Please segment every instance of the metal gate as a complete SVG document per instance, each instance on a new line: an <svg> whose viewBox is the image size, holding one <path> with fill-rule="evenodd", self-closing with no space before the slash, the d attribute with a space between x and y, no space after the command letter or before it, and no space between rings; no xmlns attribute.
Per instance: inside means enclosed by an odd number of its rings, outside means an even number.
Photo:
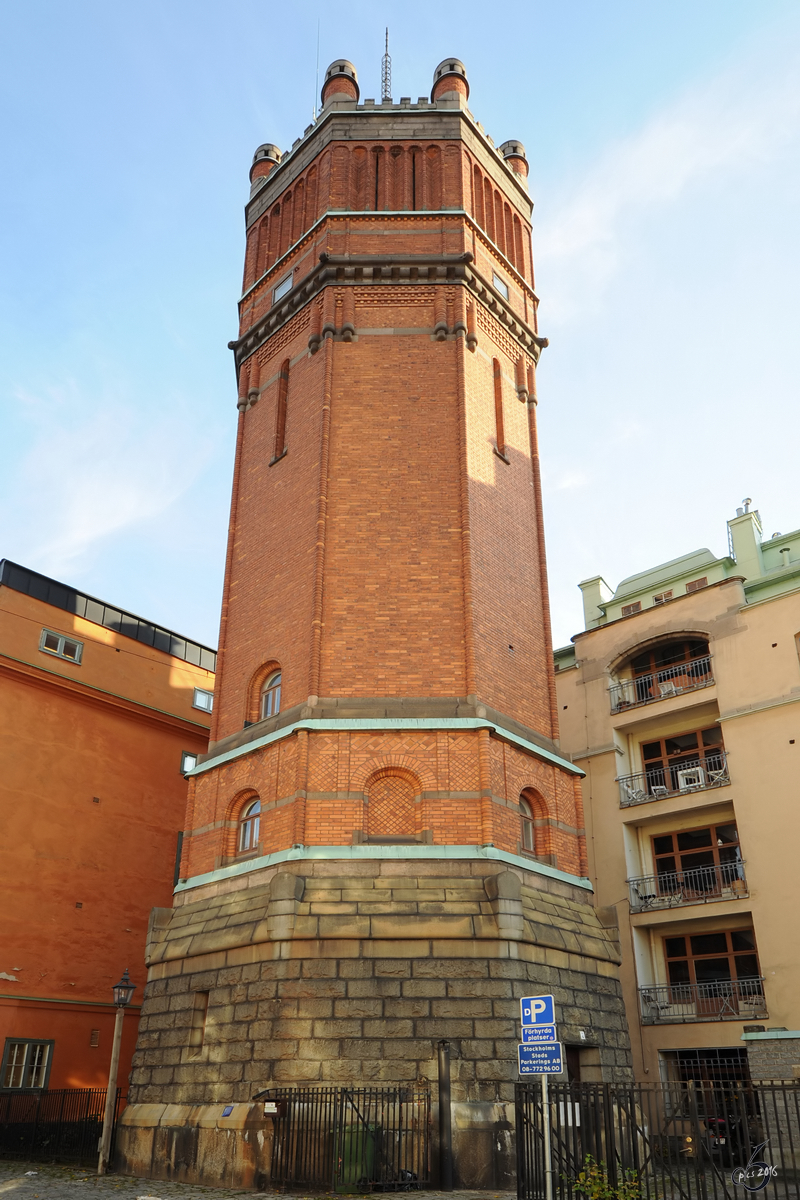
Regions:
<svg viewBox="0 0 800 1200"><path fill-rule="evenodd" d="M516 1085L518 1200L653 1200L745 1200L749 1192L761 1192L770 1200L800 1200L800 1083L713 1082L624 1085L549 1083L546 1113L539 1082L526 1081ZM550 1125L550 1164L546 1162L545 1120Z"/></svg>
<svg viewBox="0 0 800 1200"><path fill-rule="evenodd" d="M271 1165L271 1186L285 1188L325 1187L343 1191L402 1191L429 1185L430 1096L428 1088L414 1087L380 1088L298 1088L270 1089L259 1097L277 1103Z"/></svg>
<svg viewBox="0 0 800 1200"><path fill-rule="evenodd" d="M106 1089L62 1089L38 1092L0 1093L0 1159L20 1159L26 1161L89 1163L97 1160L99 1139L102 1131L106 1094ZM122 1091L118 1088L114 1113L115 1129L122 1102Z"/></svg>

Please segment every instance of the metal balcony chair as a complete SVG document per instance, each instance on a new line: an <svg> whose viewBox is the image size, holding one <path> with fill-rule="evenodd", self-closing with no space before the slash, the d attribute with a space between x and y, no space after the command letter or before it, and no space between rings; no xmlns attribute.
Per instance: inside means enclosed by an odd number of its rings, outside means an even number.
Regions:
<svg viewBox="0 0 800 1200"><path fill-rule="evenodd" d="M703 789L706 785L705 773L702 767L699 766L676 771L679 791L683 792Z"/></svg>
<svg viewBox="0 0 800 1200"><path fill-rule="evenodd" d="M650 798L647 792L641 788L624 781L621 782L626 804L638 804L646 801Z"/></svg>

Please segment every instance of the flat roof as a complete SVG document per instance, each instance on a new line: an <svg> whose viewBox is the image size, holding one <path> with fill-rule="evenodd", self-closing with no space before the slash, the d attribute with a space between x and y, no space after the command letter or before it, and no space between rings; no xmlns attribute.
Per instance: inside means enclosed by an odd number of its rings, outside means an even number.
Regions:
<svg viewBox="0 0 800 1200"><path fill-rule="evenodd" d="M128 612L3 558L0 562L0 585L30 596L50 605L117 632L127 637L210 671L216 671L216 651Z"/></svg>

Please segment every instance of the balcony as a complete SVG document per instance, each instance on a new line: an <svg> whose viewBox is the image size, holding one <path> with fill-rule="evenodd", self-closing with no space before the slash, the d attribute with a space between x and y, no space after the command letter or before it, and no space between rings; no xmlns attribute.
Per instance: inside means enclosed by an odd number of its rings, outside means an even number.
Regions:
<svg viewBox="0 0 800 1200"><path fill-rule="evenodd" d="M736 980L720 980L703 983L686 983L663 986L647 986L639 988L640 1017L643 1024L660 1024L734 1020L748 1021L754 1018L766 1018L768 1014L763 989L763 977L753 977Z"/></svg>
<svg viewBox="0 0 800 1200"><path fill-rule="evenodd" d="M730 783L726 754L723 749L692 758L686 757L664 766L652 767L643 772L617 778L620 788L620 807L626 807L724 786Z"/></svg>
<svg viewBox="0 0 800 1200"><path fill-rule="evenodd" d="M714 679L710 655L665 667L658 671L614 684L609 688L612 714L705 687L714 683Z"/></svg>
<svg viewBox="0 0 800 1200"><path fill-rule="evenodd" d="M646 912L723 900L741 899L749 895L742 860L632 879L628 880L631 912Z"/></svg>

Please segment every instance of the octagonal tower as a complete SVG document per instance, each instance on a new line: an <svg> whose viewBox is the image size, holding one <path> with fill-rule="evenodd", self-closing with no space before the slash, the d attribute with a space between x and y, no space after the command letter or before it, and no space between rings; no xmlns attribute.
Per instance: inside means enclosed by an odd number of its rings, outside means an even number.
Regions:
<svg viewBox="0 0 800 1200"><path fill-rule="evenodd" d="M320 116L286 154L265 142L253 161L239 339L235 343L239 417L212 743L192 774L175 908L154 913L140 1045L120 1145L131 1170L148 1154L151 1106L173 1105L158 1137L179 1139L177 1114L232 1103L244 1122L224 1153L237 1181L268 1180L268 1167L247 1133L257 1116L251 1097L270 1084L401 1082L434 1077L436 1040L449 1038L457 1051L454 1092L463 1140L456 1176L465 1186L507 1186L511 1149L497 1153L497 1130L508 1126L516 1067L518 997L533 990L560 992L562 1030L587 1080L628 1072L614 937L590 904L579 772L558 750L535 415L535 368L545 340L538 334L525 149L514 139L497 150L467 108L469 87L463 62L447 58L435 70L431 100L361 103L356 69L342 58L326 71ZM197 1139L213 1139L212 1125L186 1115ZM210 1180L195 1163L181 1177Z"/></svg>

